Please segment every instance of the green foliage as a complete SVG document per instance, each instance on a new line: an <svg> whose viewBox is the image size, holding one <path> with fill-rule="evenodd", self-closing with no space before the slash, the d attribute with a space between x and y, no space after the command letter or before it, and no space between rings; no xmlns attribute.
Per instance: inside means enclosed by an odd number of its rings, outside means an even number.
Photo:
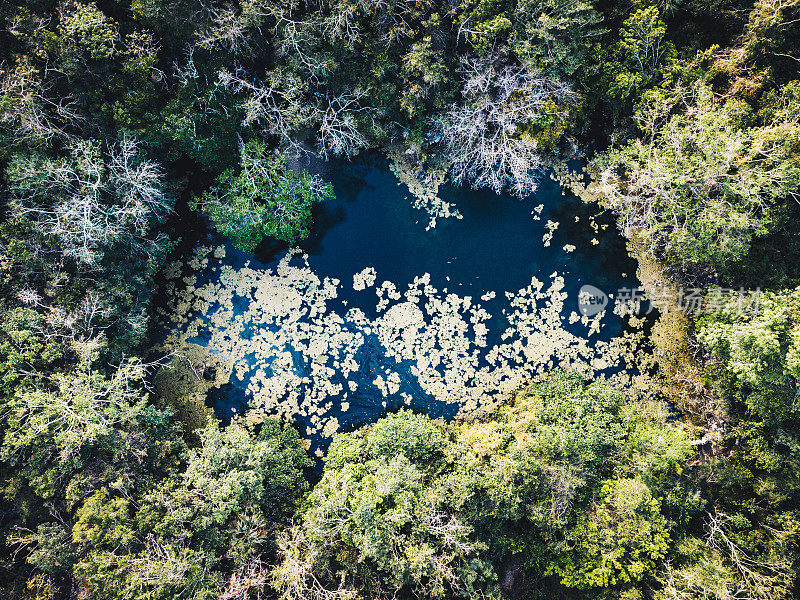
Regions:
<svg viewBox="0 0 800 600"><path fill-rule="evenodd" d="M430 469L443 460L447 444L447 440L439 429L426 416L416 415L407 411L402 411L386 417L373 426L366 437L366 448L370 456L375 458L384 457L388 459L403 453L412 463L424 469Z"/></svg>
<svg viewBox="0 0 800 600"><path fill-rule="evenodd" d="M719 510L724 512L711 521L711 531L716 541L714 547L726 566L732 562L738 570L741 556L752 562L754 576L745 578L744 584L760 597L788 597L795 574L790 546L796 542L798 529L798 499L800 495L800 442L797 432L800 416L797 398L797 335L800 304L800 289L763 294L756 313L724 314L698 321L698 339L708 350L713 358L707 369L710 382L726 406L729 428L723 441L730 449L730 454L716 465L719 481L713 490ZM686 568L692 569L710 559L697 556Z"/></svg>
<svg viewBox="0 0 800 600"><path fill-rule="evenodd" d="M667 513L685 521L703 507L693 494L685 494L686 483L681 480L682 467L691 452L686 433L681 427L667 424L668 413L663 407L625 403L619 393L603 383L587 383L578 374L557 372L519 393L514 403L500 410L495 421L461 427L458 440L467 447L463 461L472 476L461 470L458 476L469 491L464 507L478 518L480 534L494 552L522 557L535 571L558 574L564 584L576 588L625 586L644 579L649 568L663 557L668 548ZM655 493L675 494L663 512ZM625 504L627 496L638 498L633 505Z"/></svg>
<svg viewBox="0 0 800 600"><path fill-rule="evenodd" d="M626 57L628 63L632 65L635 70L641 72L654 73L664 53L663 43L666 32L666 25L660 18L658 9L653 6L635 11L624 23L621 30L620 48Z"/></svg>
<svg viewBox="0 0 800 600"><path fill-rule="evenodd" d="M638 479L619 479L604 482L600 492L600 502L588 515L580 517L573 534L575 543L574 550L565 553L556 559L551 569L559 575L564 584L580 588L607 587L639 581L655 568L657 562L666 555L669 538L665 519L659 510L659 501L653 497L646 485Z"/></svg>
<svg viewBox="0 0 800 600"><path fill-rule="evenodd" d="M256 435L240 426L232 425L222 429L215 422L200 432L201 446L164 462L162 468L166 478L132 496L121 480L99 489L85 499L76 512L69 546L77 556L74 569L87 598L122 600L143 598L171 598L186 595L193 598L217 598L222 568L230 571L260 559L261 553L270 550L271 531L288 523L308 487L301 470L310 465L296 431L275 421L266 421ZM155 446L172 446L176 440L164 439L155 442Z"/></svg>
<svg viewBox="0 0 800 600"><path fill-rule="evenodd" d="M63 52L70 54L70 60L77 61L84 57L95 60L113 57L115 50L115 43L118 38L117 26L93 3L68 2L64 6L64 10L59 28L60 40L63 45Z"/></svg>
<svg viewBox="0 0 800 600"><path fill-rule="evenodd" d="M45 318L33 309L19 307L5 313L0 326L0 374L3 392L10 393L21 383L33 379L29 371L40 372L49 367L64 355L64 347L54 339L47 339L42 334L45 329Z"/></svg>
<svg viewBox="0 0 800 600"><path fill-rule="evenodd" d="M207 213L221 233L231 238L236 246L244 250L251 251L268 235L290 243L307 237L311 224L311 205L332 196L332 187L304 171L297 175L287 167L285 157L273 155L264 144L254 140L241 147L240 169L236 170L227 170L218 179L218 187L207 193L193 205Z"/></svg>
<svg viewBox="0 0 800 600"><path fill-rule="evenodd" d="M667 568L667 580L663 590L656 596L660 600L664 600L681 597L694 598L708 597L718 599L729 597L735 593L738 583L734 566L725 563L724 557L717 552L709 550L702 539L690 537L681 540L677 545L676 552L679 563L678 567L671 565Z"/></svg>
<svg viewBox="0 0 800 600"><path fill-rule="evenodd" d="M796 415L800 407L797 400L797 382L800 377L800 288L779 293L767 293L761 298L756 315L742 314L728 320L712 320L702 326L698 334L698 340L721 361L730 379L730 393L743 400L750 412L764 421L780 421Z"/></svg>
<svg viewBox="0 0 800 600"><path fill-rule="evenodd" d="M666 409L628 403L608 385L587 382L577 374L557 372L519 393L514 402L485 422L449 426L443 430L428 418L405 411L384 418L371 427L335 437L327 455L323 477L310 496L302 525L285 534L280 543L283 560L274 573L275 585L291 599L309 593L308 570L317 574L328 593L348 594L360 589L378 589L391 593L408 588L419 597L473 597L479 588L486 594L498 593L487 557L493 557L495 567L512 558L527 565L536 578L555 572L564 585L579 589L604 586L624 590L645 580L669 549L668 521L654 490L673 492L680 481L681 468L691 453L684 429L667 424ZM671 501L669 512L696 514L700 507L692 496ZM457 587L456 575L467 583Z"/></svg>
<svg viewBox="0 0 800 600"><path fill-rule="evenodd" d="M699 85L691 94L680 93L668 99L653 95L639 122L649 124L647 141L636 140L606 154L599 163L600 168L618 177L620 187L611 198L613 205L621 214L624 228L641 234L652 250L683 269L690 270L706 267L723 268L725 264L745 257L753 237L767 232L788 196L792 195L800 184L800 169L797 157L800 124L796 122L779 122L760 127L752 126L752 114L744 103L732 99L724 103L716 101L708 88ZM669 111L680 102L685 104L686 113L669 116Z"/></svg>
<svg viewBox="0 0 800 600"><path fill-rule="evenodd" d="M174 160L185 156L199 163L210 172L216 173L233 168L239 162L236 135L242 128L243 112L238 106L231 106L233 99L224 95L217 88L205 89L187 85L181 87L174 97L165 104L159 116L157 128L149 130L149 134L160 147Z"/></svg>
<svg viewBox="0 0 800 600"><path fill-rule="evenodd" d="M311 465L302 448L299 437L293 428L271 420L265 422L257 435L238 425L231 425L223 429L215 422L199 432L201 448L191 450L186 459L185 470L175 469L173 476L160 487L149 492L136 517L139 529L153 532L166 542L173 539L191 539L191 549L202 549L229 566L245 562L271 546L271 538L269 534L290 521L309 487L303 476L303 469Z"/></svg>
<svg viewBox="0 0 800 600"><path fill-rule="evenodd" d="M335 589L344 582L346 589L372 588L391 593L407 588L416 596L429 598L474 597L481 589L491 593L494 575L491 566L477 554L481 546L475 541L470 527L446 509L446 500L437 496L436 489L427 485L425 474L403 454L390 458L383 456L360 463L347 463L337 470L326 472L310 497L303 526L319 569L319 573L327 573L323 583ZM299 585L291 579L303 574L293 574L285 568L278 582L279 589L288 590Z"/></svg>
<svg viewBox="0 0 800 600"><path fill-rule="evenodd" d="M257 436L240 426L232 425L222 429L213 424L200 432L201 448L190 453L185 474L186 484L191 488L202 490L203 500L199 523L201 527L227 523L231 518L241 515L250 507L258 507L270 521L280 523L290 519L308 487L302 476L302 469L311 465L300 443L296 430L275 421L267 421L262 426Z"/></svg>
<svg viewBox="0 0 800 600"><path fill-rule="evenodd" d="M207 558L203 553L172 544L163 545L152 541L147 548L134 554L118 554L100 551L91 554L76 566L75 573L82 583L82 596L90 600L140 600L144 598L155 600L172 600L183 596L199 600L211 600L218 597L217 590L220 582L217 575L209 571L205 563Z"/></svg>
<svg viewBox="0 0 800 600"><path fill-rule="evenodd" d="M585 75L581 72L589 61L590 43L605 33L601 25L603 17L590 2L554 0L518 0L513 11L515 27L511 45L520 58L532 61L540 67L555 74L581 78Z"/></svg>
<svg viewBox="0 0 800 600"><path fill-rule="evenodd" d="M693 454L685 429L676 423L671 426L665 427L671 416L665 406L652 403L636 403L626 405L622 412L627 429L627 433L623 449L623 453L626 464L635 466L646 482L656 481L668 473L679 475L685 463Z"/></svg>
<svg viewBox="0 0 800 600"><path fill-rule="evenodd" d="M405 93L401 103L410 116L415 116L424 105L421 101L430 94L430 90L438 87L445 83L448 75L448 70L441 54L434 49L431 36L427 36L413 45L403 59L403 69L412 83Z"/></svg>
<svg viewBox="0 0 800 600"><path fill-rule="evenodd" d="M112 550L130 545L136 535L129 525L131 509L131 502L121 497L111 497L108 488L104 487L93 494L83 503L76 513L76 521L72 531L72 541L82 549L93 551Z"/></svg>
<svg viewBox="0 0 800 600"><path fill-rule="evenodd" d="M554 98L550 98L542 107L542 110L536 118L532 120L528 128L523 133L523 137L530 137L534 142L540 151L545 152L555 149L562 139L568 129L567 112Z"/></svg>
<svg viewBox="0 0 800 600"><path fill-rule="evenodd" d="M27 557L27 562L36 569L44 573L56 575L68 573L78 557L78 550L72 540L70 533L63 524L51 523L46 523L38 526L35 532L26 541L35 546L33 550Z"/></svg>
<svg viewBox="0 0 800 600"><path fill-rule="evenodd" d="M1 459L15 466L17 473L41 498L50 499L66 491L68 496L79 497L86 486L95 486L100 481L111 482L120 476L132 477L143 468L151 468L162 457L149 446L160 436L167 414L148 406L140 385L145 372L140 362L130 361L119 366L109 377L86 366L80 366L72 371L54 374L48 379L42 378L22 386L4 404L6 429L0 450ZM62 487L54 488L54 481L63 480Z"/></svg>
<svg viewBox="0 0 800 600"><path fill-rule="evenodd" d="M505 38L511 30L512 23L505 13L506 2L502 0L474 0L464 4L472 5L471 10L465 13L463 23L470 32L470 41L475 51L480 54L484 53L501 39Z"/></svg>
<svg viewBox="0 0 800 600"><path fill-rule="evenodd" d="M624 432L619 413L622 401L618 392L600 383L587 385L584 379L573 373L562 373L546 379L539 384L528 388L520 394L513 406L501 409L500 415L514 429L519 431L520 439L529 441L528 448L549 464L559 464L580 470L589 477L598 476L609 466L623 438Z"/></svg>

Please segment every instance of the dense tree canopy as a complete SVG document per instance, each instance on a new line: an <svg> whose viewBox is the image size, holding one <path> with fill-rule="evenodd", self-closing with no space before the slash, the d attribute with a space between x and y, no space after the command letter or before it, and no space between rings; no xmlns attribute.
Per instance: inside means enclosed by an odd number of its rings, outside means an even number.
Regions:
<svg viewBox="0 0 800 600"><path fill-rule="evenodd" d="M768 231L788 198L795 197L800 183L800 122L786 113L787 119L773 119L760 126L750 106L736 99L718 101L708 87L699 84L692 89L651 93L643 99L638 114L648 139L634 142L604 157L605 178L619 176L623 186L611 201L623 216L622 227L642 232L653 250L666 256L686 270L708 265L719 269L727 261L741 260L748 252L752 239ZM670 117L677 104L685 112Z"/></svg>
<svg viewBox="0 0 800 600"><path fill-rule="evenodd" d="M375 598L408 592L415 597L477 597L501 593L496 568L507 560L521 560L541 576L554 572L564 586L580 589L607 587L624 589L652 577L652 570L669 549L667 515L686 499L660 500L661 493L678 484L680 467L691 451L684 430L665 424L666 411L642 417L635 406L627 407L619 394L603 384L588 385L579 375L558 373L518 394L516 401L487 422L448 427L407 411L391 415L365 430L337 436L327 455L323 477L311 494L303 521L281 539L282 562L274 573L276 585L290 598L300 598L319 584L331 594L346 596L367 588Z"/></svg>
<svg viewBox="0 0 800 600"><path fill-rule="evenodd" d="M619 600L780 600L800 597L800 401L800 207L800 0L649 1L543 0L7 0L0 5L0 596L14 600L266 599L305 600L500 598ZM654 386L650 397L558 370L524 387L494 413L472 421L439 422L404 410L334 439L316 469L292 424L272 419L190 422L152 394L154 372L175 364L158 351L150 317L164 299L151 296L165 264L209 218L218 232L247 252L270 238L291 244L308 237L314 227L312 206L331 197L332 186L297 166L309 154L320 160L348 160L370 150L403 157L420 183L444 169L455 183L526 195L534 192L547 163L576 155L586 156L602 204L613 212L623 233L643 246L680 283L768 289L756 311L696 316L688 324L686 368L667 374L678 395ZM205 364L192 375L203 385L216 376Z"/></svg>

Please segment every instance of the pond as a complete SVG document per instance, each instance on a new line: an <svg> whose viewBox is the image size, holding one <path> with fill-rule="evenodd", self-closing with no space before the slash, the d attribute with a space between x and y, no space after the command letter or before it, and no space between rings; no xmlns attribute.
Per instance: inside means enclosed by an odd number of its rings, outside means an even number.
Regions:
<svg viewBox="0 0 800 600"><path fill-rule="evenodd" d="M461 217L441 219L430 229L427 215L411 205L408 191L382 161L375 159L356 164L331 163L326 176L334 185L336 198L316 207L313 233L298 249L262 248L254 255L243 253L218 238L197 246L185 261L167 266L169 302L163 311L170 331L170 348L192 343L205 348L226 363L231 376L208 396L219 416L227 421L253 409L247 418L277 415L294 421L318 451L337 430L349 430L405 406L437 418L467 417L493 408L531 378L561 365L601 378L623 368L623 318L612 311L583 315L578 304L579 290L588 284L607 292L636 287L635 266L610 216L564 191L555 181L545 177L536 193L526 199L443 185L439 197L457 207Z"/></svg>

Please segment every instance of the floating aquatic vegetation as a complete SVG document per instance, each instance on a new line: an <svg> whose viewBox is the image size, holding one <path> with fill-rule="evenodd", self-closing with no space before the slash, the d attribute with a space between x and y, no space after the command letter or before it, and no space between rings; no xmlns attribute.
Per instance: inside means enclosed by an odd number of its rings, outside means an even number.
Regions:
<svg viewBox="0 0 800 600"><path fill-rule="evenodd" d="M548 219L545 226L547 230L543 236L543 247L549 247L552 240L555 232L559 225L559 223Z"/></svg>
<svg viewBox="0 0 800 600"><path fill-rule="evenodd" d="M344 413L369 401L381 406L433 402L452 406L451 414L466 417L493 409L523 384L561 364L595 377L620 364L631 344L623 338L599 339L594 335L603 329L602 313L590 319L565 310L564 277L554 272L544 281L533 278L528 286L513 292L505 292L506 306L498 316L483 306L497 298L495 290L488 290L477 300L433 287L429 273L420 275L402 290L389 280L376 287L377 270L369 266L353 276L353 290L361 291L374 287L376 301L370 316L358 307L347 308L340 297L341 281L317 275L300 252L290 251L271 269L235 268L224 263L225 249L200 247L187 262L187 276L175 263L167 267L169 299L163 313L175 330L166 343L167 350L179 350L189 344L200 344L230 368L230 379L239 381L249 400L250 412L240 417L254 421L273 415L305 423L305 435L329 437L339 429ZM548 220L550 235L559 224Z"/></svg>
<svg viewBox="0 0 800 600"><path fill-rule="evenodd" d="M372 267L367 267L353 276L353 290L360 291L373 286L376 278L376 270Z"/></svg>
<svg viewBox="0 0 800 600"><path fill-rule="evenodd" d="M454 204L446 202L439 197L439 188L447 178L451 163L441 157L432 157L432 163L421 169L415 152L409 153L401 148L397 147L389 149L390 168L400 182L406 185L413 198L412 203L413 207L427 213L429 220L426 230L436 228L437 218L454 218L459 219L464 218Z"/></svg>

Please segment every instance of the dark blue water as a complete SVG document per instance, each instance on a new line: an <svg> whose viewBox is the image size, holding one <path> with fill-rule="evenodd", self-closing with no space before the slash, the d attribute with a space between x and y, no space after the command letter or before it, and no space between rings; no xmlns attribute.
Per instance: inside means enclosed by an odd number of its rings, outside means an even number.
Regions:
<svg viewBox="0 0 800 600"><path fill-rule="evenodd" d="M432 285L440 290L474 298L491 313L489 346L498 342L505 325L506 292L514 292L530 284L532 276L546 282L555 271L565 279L565 310L577 310L578 290L587 283L609 292L638 285L634 277L636 264L627 254L625 243L616 230L611 216L563 191L555 181L545 177L536 193L525 199L479 190L443 186L439 197L456 205L463 218L439 219L436 227L427 231L428 215L412 206L408 191L380 160L356 164L331 163L327 177L333 183L337 198L315 207L313 232L301 247L308 255L308 265L319 275L341 280L338 298L332 302L333 310L360 307L371 319L377 316L375 290L353 291L353 274L373 266L377 272L376 287L384 281L392 281L401 292L418 276L429 272ZM337 414L342 429L349 429L374 420L403 403L383 397L370 382L383 366L383 350L377 341L369 338L359 352L359 390L346 396L351 409L342 414L331 401L329 411ZM453 417L459 405L436 401L418 385L409 364L392 364L402 380L402 389L415 398L411 407L437 417ZM244 410L248 401L247 383L234 379L209 395L219 416L225 419ZM284 251L267 243L252 256L229 248L224 263L239 267L248 260L252 269L273 268ZM623 321L609 312L603 319L603 329L594 339L607 340L621 332ZM542 245L548 220L559 223L549 246ZM564 328L580 336L585 325L564 323ZM488 291L496 291L496 298L484 302L478 299ZM295 356L298 372L304 369L304 356ZM308 417L295 415L302 432ZM534 216L536 206L544 205L538 220ZM568 244L576 247L571 253L563 249ZM242 311L247 301L237 298Z"/></svg>
<svg viewBox="0 0 800 600"><path fill-rule="evenodd" d="M426 231L428 219L425 213L412 207L407 190L385 166L379 163L369 167L338 164L330 175L336 194L336 199L319 206L315 212L315 228L310 238L300 246L310 255L309 264L318 272L348 282L354 273L370 265L377 269L377 281L390 280L400 289L421 273L430 273L433 286L463 295L479 296L487 290L515 291L529 284L533 275L543 280L555 271L567 276L567 291L574 295L586 282L608 291L632 284L637 264L627 255L624 239L616 232L613 219L571 194L565 194L558 183L545 176L534 195L522 200L509 195L498 196L491 191L449 186L440 189L440 198L457 206L464 218L439 219L436 227ZM549 247L544 247L542 240L548 219L560 223ZM606 229L596 233L590 226L589 216ZM531 214L535 207L544 204L539 221ZM577 247L571 254L562 249L567 243ZM268 261L272 256L263 254L258 257ZM600 243L592 246L593 237Z"/></svg>

